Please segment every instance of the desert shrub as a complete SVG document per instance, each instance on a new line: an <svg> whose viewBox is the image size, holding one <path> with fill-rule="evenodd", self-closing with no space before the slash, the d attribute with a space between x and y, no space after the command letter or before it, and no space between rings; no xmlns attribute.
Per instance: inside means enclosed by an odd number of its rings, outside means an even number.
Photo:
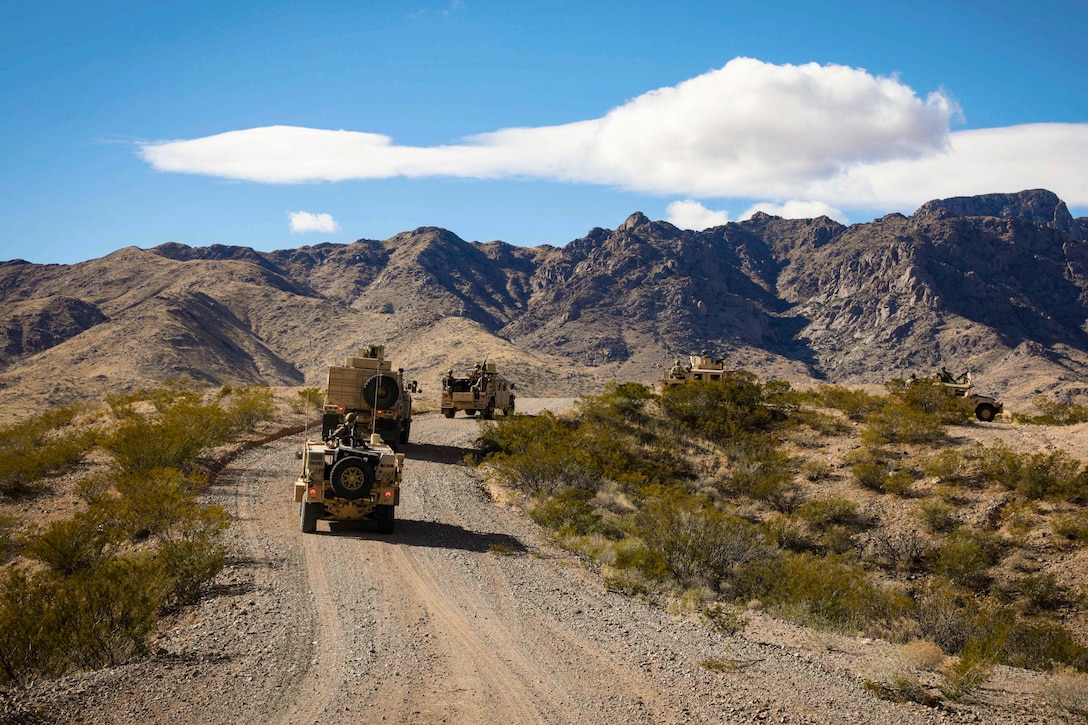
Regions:
<svg viewBox="0 0 1088 725"><path fill-rule="evenodd" d="M981 475L1019 493L1028 499L1039 499L1080 500L1088 491L1088 470L1083 469L1079 461L1063 450L1035 454L1019 453L1001 442L989 447L978 446L971 454L977 459Z"/></svg>
<svg viewBox="0 0 1088 725"><path fill-rule="evenodd" d="M70 518L57 520L27 536L24 542L23 551L28 557L36 559L47 565L52 571L62 576L70 576L78 572L92 567L107 558L120 542L122 534L107 510L92 508Z"/></svg>
<svg viewBox="0 0 1088 725"><path fill-rule="evenodd" d="M818 400L825 405L840 410L852 420L859 421L865 418L868 414L881 409L886 404L885 397L873 395L861 390L849 389L841 386L821 385L818 388Z"/></svg>
<svg viewBox="0 0 1088 725"><path fill-rule="evenodd" d="M1088 543L1088 512L1079 511L1074 513L1058 515L1051 520L1051 528L1057 538L1061 541L1072 543Z"/></svg>
<svg viewBox="0 0 1088 725"><path fill-rule="evenodd" d="M628 425L641 425L647 423L648 417L645 411L646 403L655 398L651 388L643 384L632 382L621 383L610 381L601 395L584 397L579 400L578 407L581 416L585 419L606 425L620 423Z"/></svg>
<svg viewBox="0 0 1088 725"><path fill-rule="evenodd" d="M157 563L146 557L105 558L67 577L41 572L31 575L12 570L6 571L0 581L0 681L24 683L44 675L61 675L77 669L92 669L119 664L144 652L157 623L162 581Z"/></svg>
<svg viewBox="0 0 1088 725"><path fill-rule="evenodd" d="M883 491L883 486L888 474L888 469L885 463L873 460L861 460L850 465L849 469L856 483L865 488L879 492Z"/></svg>
<svg viewBox="0 0 1088 725"><path fill-rule="evenodd" d="M270 419L275 415L276 409L271 390L266 386L247 386L247 387L232 389L229 396L220 396L226 398L225 404L221 402L227 421L227 428L232 432L244 431L251 428L261 421Z"/></svg>
<svg viewBox="0 0 1088 725"><path fill-rule="evenodd" d="M558 492L545 500L538 503L530 510L530 516L535 522L564 536L576 536L585 535L599 528L602 517L596 511L591 503L593 493L584 489L570 488Z"/></svg>
<svg viewBox="0 0 1088 725"><path fill-rule="evenodd" d="M953 424L965 421L971 414L966 408L945 386L936 384L930 379L923 378L907 381L896 379L888 382L885 386L891 395L901 401L909 408L936 418L942 425Z"/></svg>
<svg viewBox="0 0 1088 725"><path fill-rule="evenodd" d="M831 466L824 461L809 461L801 466L801 474L807 480L814 483L827 480L832 478L833 472Z"/></svg>
<svg viewBox="0 0 1088 725"><path fill-rule="evenodd" d="M974 591L982 590L990 583L989 568L997 562L1000 551L1000 542L991 533L965 528L961 528L954 531L942 542L927 553L927 559L932 570L954 582Z"/></svg>
<svg viewBox="0 0 1088 725"><path fill-rule="evenodd" d="M806 502L797 509L796 515L815 529L822 531L834 525L845 527L854 531L859 531L867 527L870 522L861 512L857 503L853 500L835 496Z"/></svg>
<svg viewBox="0 0 1088 725"><path fill-rule="evenodd" d="M945 424L937 414L918 409L901 400L894 399L879 410L868 414L865 418L865 426L861 435L862 442L869 446L889 444L933 444L945 440Z"/></svg>
<svg viewBox="0 0 1088 725"><path fill-rule="evenodd" d="M49 474L62 471L79 462L95 442L96 433L92 430L75 431L69 427L75 415L75 408L59 408L32 417L18 423L0 427L0 495L11 497L27 493L31 490L31 484Z"/></svg>
<svg viewBox="0 0 1088 725"><path fill-rule="evenodd" d="M323 389L315 387L308 387L296 391L297 398L292 401L291 407L293 411L299 413L307 411L321 411L323 406L324 394Z"/></svg>
<svg viewBox="0 0 1088 725"><path fill-rule="evenodd" d="M972 476L971 468L967 459L961 451L951 448L923 458L920 468L923 474L937 479L941 483L955 485L963 484L970 480Z"/></svg>
<svg viewBox="0 0 1088 725"><path fill-rule="evenodd" d="M706 497L685 493L680 487L653 487L649 490L632 522L631 533L644 541L651 551L660 552L671 574L684 585L705 584L715 586L736 568L766 553L769 549L756 525L717 509Z"/></svg>
<svg viewBox="0 0 1088 725"><path fill-rule="evenodd" d="M947 580L934 578L924 581L914 594L915 603L914 612L920 631L925 639L935 642L945 653L952 654L959 652L976 633L976 622L980 615L980 604L972 592L963 589Z"/></svg>
<svg viewBox="0 0 1088 725"><path fill-rule="evenodd" d="M746 565L736 578L740 596L759 599L774 606L784 615L801 623L843 629L876 629L886 627L909 612L910 600L903 595L874 586L862 567L838 556L818 556L808 553L783 553L776 557L763 557Z"/></svg>
<svg viewBox="0 0 1088 725"><path fill-rule="evenodd" d="M156 417L145 416L134 413L121 421L116 430L103 441L103 446L113 454L116 466L123 472L141 474L160 468L189 469L204 450L225 437L230 429L230 423L217 404L193 401L185 397L169 405L159 402L164 407Z"/></svg>
<svg viewBox="0 0 1088 725"><path fill-rule="evenodd" d="M200 508L196 497L203 485L203 479L193 474L187 475L177 469L159 468L143 473L121 473L114 479L113 484L120 497L112 501L116 519L124 526L127 535L136 538L155 537L161 539L172 539L172 529L183 526Z"/></svg>
<svg viewBox="0 0 1088 725"><path fill-rule="evenodd" d="M227 551L214 534L209 533L205 535L194 535L162 542L155 551L155 556L162 569L164 588L162 599L164 605L175 606L195 603L203 593L207 586L224 567L227 560ZM204 518L212 518L214 514L205 513Z"/></svg>
<svg viewBox="0 0 1088 725"><path fill-rule="evenodd" d="M943 533L951 531L958 527L960 523L953 506L939 499L933 498L928 498L920 502L916 510L918 517L924 524L929 531L936 533Z"/></svg>
<svg viewBox="0 0 1088 725"><path fill-rule="evenodd" d="M786 417L782 410L769 405L762 387L753 374L745 372L730 372L722 380L710 382L700 381L668 387L662 392L661 405L669 418L678 422L686 428L712 441L724 443L744 434L767 431L777 422L783 421Z"/></svg>
<svg viewBox="0 0 1088 725"><path fill-rule="evenodd" d="M107 559L60 582L53 608L63 623L61 634L63 658L72 668L92 669L119 664L146 651L147 644L158 620L162 581L158 564L147 557L133 556Z"/></svg>
<svg viewBox="0 0 1088 725"><path fill-rule="evenodd" d="M871 538L871 555L877 564L890 571L915 571L921 568L924 561L927 547L925 542L914 529L902 534L891 532L886 533L874 532Z"/></svg>
<svg viewBox="0 0 1088 725"><path fill-rule="evenodd" d="M18 524L18 520L14 517L4 515L0 515L0 564L5 563L11 554L14 547L13 542L13 535L17 528Z"/></svg>
<svg viewBox="0 0 1088 725"><path fill-rule="evenodd" d="M727 487L733 491L774 504L782 499L793 486L793 466L788 454L773 445L773 441L762 439L752 439L744 446L731 445L730 468L725 480Z"/></svg>
<svg viewBox="0 0 1088 725"><path fill-rule="evenodd" d="M1007 595L1017 597L1019 605L1028 613L1034 613L1042 611L1050 611L1058 609L1068 602L1068 594L1066 588L1059 584L1055 575L1049 572L1038 572L1029 574L1009 583L1004 589Z"/></svg>
<svg viewBox="0 0 1088 725"><path fill-rule="evenodd" d="M1014 419L1018 422L1031 424L1054 425L1071 425L1079 423L1088 422L1088 406L1084 405L1057 401L1042 394L1032 399L1033 405L1040 411L1039 415L1032 416L1020 414L1015 415Z"/></svg>

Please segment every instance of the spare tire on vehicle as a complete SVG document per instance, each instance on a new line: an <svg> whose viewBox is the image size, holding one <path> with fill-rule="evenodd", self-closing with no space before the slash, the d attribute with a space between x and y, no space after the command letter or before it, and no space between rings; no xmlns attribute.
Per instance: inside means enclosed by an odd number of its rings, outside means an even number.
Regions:
<svg viewBox="0 0 1088 725"><path fill-rule="evenodd" d="M398 401L400 390L397 378L389 375L374 375L366 381L363 387L363 396L366 403L371 407L377 409L386 409L391 407Z"/></svg>
<svg viewBox="0 0 1088 725"><path fill-rule="evenodd" d="M350 500L356 500L368 496L374 481L374 472L367 460L358 456L348 456L337 461L332 467L330 474L330 484L333 491L338 497Z"/></svg>

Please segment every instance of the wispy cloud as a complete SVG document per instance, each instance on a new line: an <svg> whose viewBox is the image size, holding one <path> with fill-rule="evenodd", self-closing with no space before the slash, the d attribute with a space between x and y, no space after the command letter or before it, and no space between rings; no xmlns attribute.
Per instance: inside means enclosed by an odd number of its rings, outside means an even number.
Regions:
<svg viewBox="0 0 1088 725"><path fill-rule="evenodd" d="M1088 203L1088 124L1047 124L951 133L950 123L960 111L941 91L922 98L896 78L875 76L863 70L836 65L776 65L741 57L720 68L679 84L647 92L597 118L558 126L504 129L467 138L450 145L419 147L396 145L389 136L365 132L277 126L238 130L204 138L143 144L139 153L157 169L271 183L289 183L406 177L534 178L606 185L642 192L705 199L800 200L832 207L875 207L916 203L942 196L1048 187L1075 205Z"/></svg>
<svg viewBox="0 0 1088 725"><path fill-rule="evenodd" d="M302 211L288 213L290 228L293 233L315 232L330 233L339 230L339 225L329 213L314 213Z"/></svg>

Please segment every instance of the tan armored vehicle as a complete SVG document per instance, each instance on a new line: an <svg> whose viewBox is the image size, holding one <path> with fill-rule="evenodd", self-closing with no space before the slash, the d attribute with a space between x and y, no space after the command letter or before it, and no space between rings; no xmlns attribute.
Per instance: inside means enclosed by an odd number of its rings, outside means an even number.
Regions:
<svg viewBox="0 0 1088 725"><path fill-rule="evenodd" d="M990 396L981 395L970 392L973 387L970 371L954 378L943 366L936 379L949 393L961 401L962 405L975 415L979 421L988 422L993 421L996 416L1003 412L1003 404Z"/></svg>
<svg viewBox="0 0 1088 725"><path fill-rule="evenodd" d="M661 390L669 386L683 384L690 381L714 381L721 380L727 375L724 358L715 359L705 350L697 355L689 355L688 362L685 364L678 358L672 367L667 371L659 382Z"/></svg>
<svg viewBox="0 0 1088 725"><path fill-rule="evenodd" d="M467 416L474 416L478 413L485 419L491 419L496 410L502 410L505 416L513 415L515 405L514 385L497 372L495 363L485 361L476 365L473 369L460 377L454 376L451 368L442 379L442 388L441 409L446 418L453 418L458 410L464 411Z"/></svg>
<svg viewBox="0 0 1088 725"><path fill-rule="evenodd" d="M329 367L323 411L323 439L328 439L332 431L348 413L355 413L368 432L376 432L393 448L409 442L412 411L412 393L419 392L416 381L405 381L403 368L393 370L391 363L384 359L384 345L370 345L359 350L358 357L348 357L343 367Z"/></svg>
<svg viewBox="0 0 1088 725"><path fill-rule="evenodd" d="M355 437L354 425L358 422L349 414L350 419L338 427L335 436L322 441L308 440L299 456L304 464L294 487L294 499L299 504L300 526L302 533L315 533L318 520L341 521L374 520L379 533L392 534L395 526L395 507L399 504L404 454L395 452L376 432L363 441Z"/></svg>

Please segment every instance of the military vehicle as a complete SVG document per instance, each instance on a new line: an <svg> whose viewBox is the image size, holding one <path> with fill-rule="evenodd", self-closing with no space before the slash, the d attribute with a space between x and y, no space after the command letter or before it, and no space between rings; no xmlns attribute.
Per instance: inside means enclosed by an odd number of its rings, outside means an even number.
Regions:
<svg viewBox="0 0 1088 725"><path fill-rule="evenodd" d="M344 366L329 367L323 410L322 438L327 440L347 413L356 413L369 432L376 432L393 448L409 442L412 416L412 393L420 392L416 381L405 381L403 367L394 371L390 362L384 359L384 345L370 345L360 349L357 357L348 357Z"/></svg>
<svg viewBox="0 0 1088 725"><path fill-rule="evenodd" d="M683 384L690 381L715 381L724 379L727 374L724 358L715 359L705 350L698 355L689 355L688 363L684 364L678 357L671 369L667 371L659 382L661 390L669 386Z"/></svg>
<svg viewBox="0 0 1088 725"><path fill-rule="evenodd" d="M513 415L515 407L514 385L498 373L495 363L484 360L461 377L454 376L451 368L442 379L442 388L441 409L446 418L453 418L458 410L463 410L467 416L473 417L478 413L485 419L491 419L496 410L502 410L505 416Z"/></svg>
<svg viewBox="0 0 1088 725"><path fill-rule="evenodd" d="M375 432L364 442L355 438L353 428L343 425L338 427L341 436L319 441L308 440L298 457L304 462L301 472L295 483L294 498L299 505L300 525L302 533L315 533L318 520L341 521L374 520L379 533L392 534L395 526L395 507L399 504L404 454L396 452Z"/></svg>
<svg viewBox="0 0 1088 725"><path fill-rule="evenodd" d="M990 396L981 395L970 392L973 387L970 373L967 372L953 379L943 367L941 373L936 377L936 382L944 387L947 392L957 398L965 408L974 414L979 421L988 422L993 421L996 416L1003 412L1003 404Z"/></svg>

